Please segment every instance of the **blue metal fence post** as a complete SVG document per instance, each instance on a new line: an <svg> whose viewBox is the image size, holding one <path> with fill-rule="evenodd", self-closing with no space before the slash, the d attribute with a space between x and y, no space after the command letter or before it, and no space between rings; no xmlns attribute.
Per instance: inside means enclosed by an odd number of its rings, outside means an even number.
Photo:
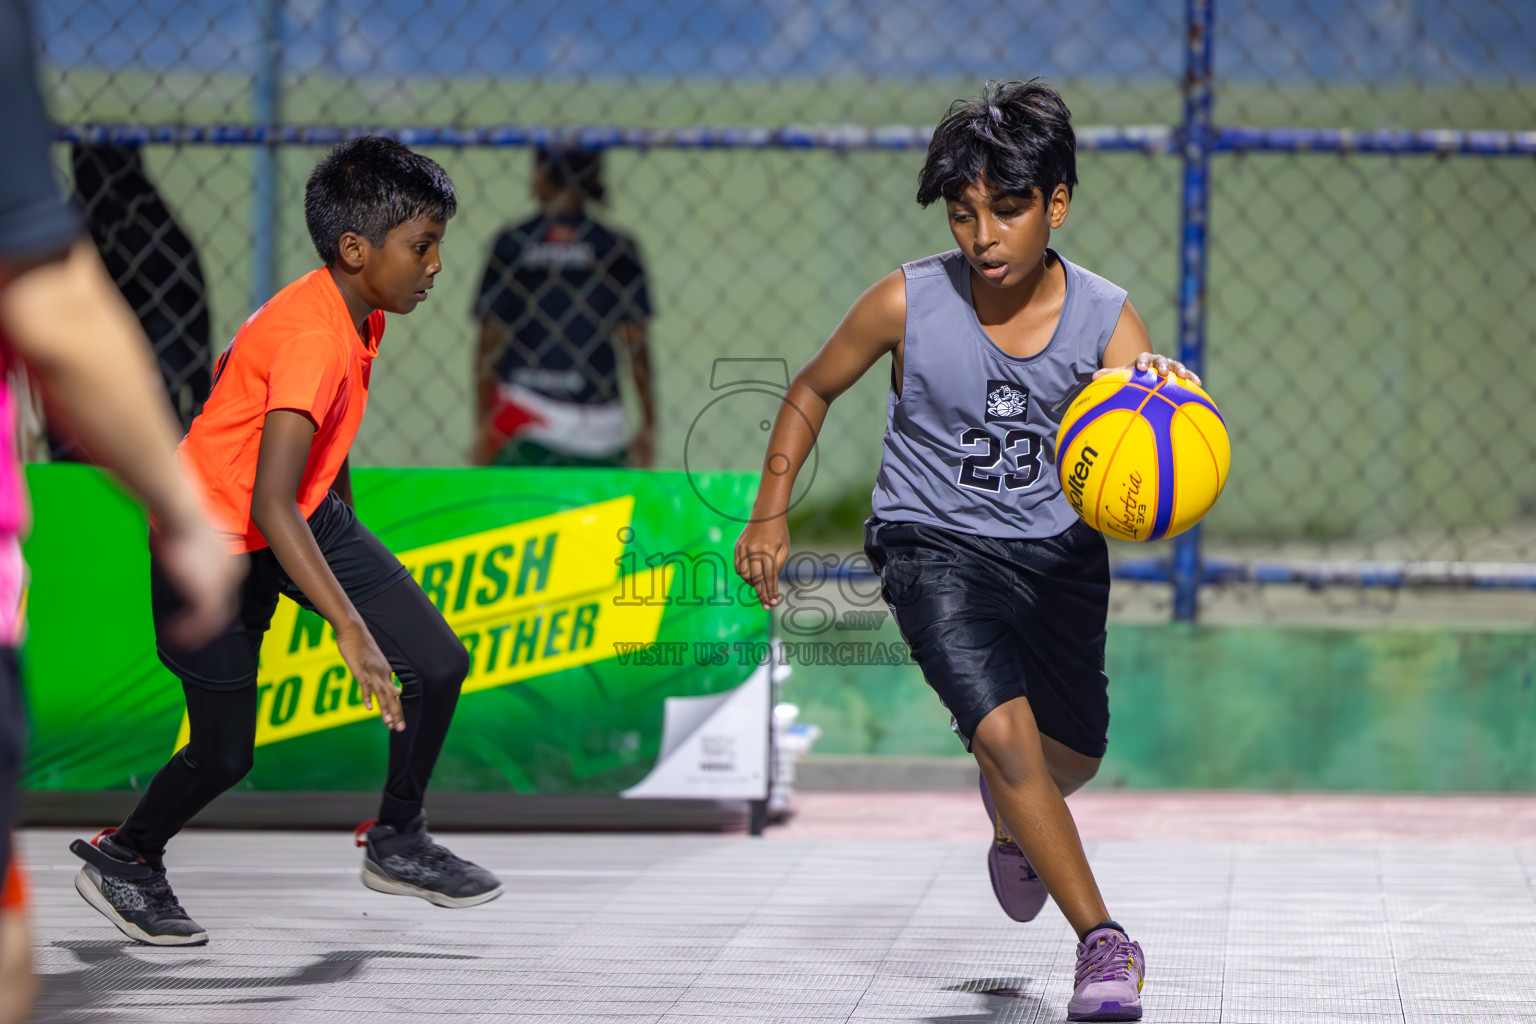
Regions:
<svg viewBox="0 0 1536 1024"><path fill-rule="evenodd" d="M1182 214L1180 274L1180 360L1191 369L1202 374L1205 335L1208 189L1211 145L1213 0L1187 0L1183 123L1180 135L1183 164ZM1177 622L1196 619L1201 572L1201 530L1198 524L1175 539L1172 570L1173 588L1173 617Z"/></svg>
<svg viewBox="0 0 1536 1024"><path fill-rule="evenodd" d="M260 40L252 92L252 123L263 132L262 142L254 149L252 160L251 287L250 306L253 310L267 301L276 291L276 155L274 129L279 119L280 79L282 64L283 0L261 0L258 13Z"/></svg>

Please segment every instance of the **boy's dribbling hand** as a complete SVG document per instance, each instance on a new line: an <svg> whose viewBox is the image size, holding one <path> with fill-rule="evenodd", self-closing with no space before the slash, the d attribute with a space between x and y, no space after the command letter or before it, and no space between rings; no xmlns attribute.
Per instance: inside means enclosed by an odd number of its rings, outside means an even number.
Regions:
<svg viewBox="0 0 1536 1024"><path fill-rule="evenodd" d="M1094 373L1093 379L1098 379L1104 375L1119 369L1134 368L1139 371L1155 370L1161 376L1175 375L1182 379L1191 381L1198 386L1203 383L1200 377L1181 362L1159 354L1144 352L1138 355L1134 363L1127 366L1102 368Z"/></svg>
<svg viewBox="0 0 1536 1024"><path fill-rule="evenodd" d="M768 522L748 524L738 539L735 550L735 569L739 576L754 588L764 610L779 604L778 581L789 552L789 535L782 516Z"/></svg>
<svg viewBox="0 0 1536 1024"><path fill-rule="evenodd" d="M401 731L405 729L398 691L393 683L391 667L365 626L349 625L337 630L337 644L344 661L359 683L365 708L371 710L376 696L383 722L391 731Z"/></svg>

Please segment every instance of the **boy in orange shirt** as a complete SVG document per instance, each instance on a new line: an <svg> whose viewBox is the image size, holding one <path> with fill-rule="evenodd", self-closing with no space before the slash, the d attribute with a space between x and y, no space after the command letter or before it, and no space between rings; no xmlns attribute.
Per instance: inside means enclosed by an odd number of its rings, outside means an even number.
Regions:
<svg viewBox="0 0 1536 1024"><path fill-rule="evenodd" d="M457 204L453 185L439 165L392 140L372 135L338 145L312 173L304 195L307 226L324 265L286 287L248 319L218 362L210 397L178 450L184 464L203 481L232 551L250 553L251 566L234 623L210 644L194 649L179 648L164 628L179 611L179 599L152 556L151 591L159 657L183 682L191 739L158 773L125 823L71 849L86 862L75 882L82 897L132 939L158 945L203 945L208 935L183 910L167 882L163 858L166 843L202 808L245 776L252 764L258 703L256 658L281 593L318 613L334 628L341 655L356 679L368 708L377 700L390 737L387 777L377 821L358 829L364 884L379 891L419 896L441 906L466 907L493 899L503 891L497 878L433 842L424 829L423 795L449 726L469 661L462 644L407 570L358 520L353 511L347 459L366 406L370 372L385 325L385 312L407 314L425 299L441 266L438 247Z"/></svg>

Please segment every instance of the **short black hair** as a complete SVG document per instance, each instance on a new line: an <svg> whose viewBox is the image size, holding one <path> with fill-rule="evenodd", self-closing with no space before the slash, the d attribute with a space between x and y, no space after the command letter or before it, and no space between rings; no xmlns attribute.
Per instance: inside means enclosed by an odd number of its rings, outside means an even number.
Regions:
<svg viewBox="0 0 1536 1024"><path fill-rule="evenodd" d="M553 146L536 147L534 155L535 168L543 172L557 189L573 192L585 199L600 203L604 201L606 194L601 150L594 150Z"/></svg>
<svg viewBox="0 0 1536 1024"><path fill-rule="evenodd" d="M1070 123L1070 112L1058 92L1039 78L1028 81L988 82L981 97L957 100L935 129L920 176L916 199L924 208L940 198L957 200L966 187L985 178L997 194L1029 196L1037 187L1045 200L1063 183L1070 194L1077 183L1075 164L1075 134Z"/></svg>
<svg viewBox="0 0 1536 1024"><path fill-rule="evenodd" d="M305 191L305 220L317 253L327 266L334 264L339 254L338 245L341 234L354 231L376 246L382 246L389 232L401 224L424 215L444 222L455 214L457 205L454 185L440 165L394 139L371 134L343 142L332 149L309 176Z"/></svg>

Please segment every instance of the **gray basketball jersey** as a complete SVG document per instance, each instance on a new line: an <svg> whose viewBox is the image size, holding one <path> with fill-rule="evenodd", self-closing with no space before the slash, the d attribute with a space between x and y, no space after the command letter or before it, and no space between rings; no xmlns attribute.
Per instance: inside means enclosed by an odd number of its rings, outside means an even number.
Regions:
<svg viewBox="0 0 1536 1024"><path fill-rule="evenodd" d="M1062 534L1078 518L1062 492L1056 468L1055 433L1074 389L1097 371L1127 295L1123 289L1063 259L1067 289L1058 325L1044 350L1026 359L1004 353L983 330L972 303L970 265L958 249L903 265L907 304L901 396L890 391L881 465L872 500L874 514L882 520L924 523L964 533L1003 538L1045 538Z"/></svg>

